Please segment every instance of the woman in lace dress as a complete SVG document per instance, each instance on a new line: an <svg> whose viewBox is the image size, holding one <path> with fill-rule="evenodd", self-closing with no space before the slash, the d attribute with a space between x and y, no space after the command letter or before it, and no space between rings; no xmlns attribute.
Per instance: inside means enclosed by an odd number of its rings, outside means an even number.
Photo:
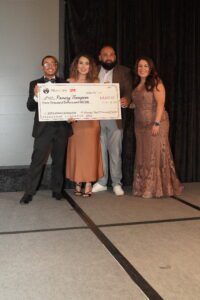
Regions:
<svg viewBox="0 0 200 300"><path fill-rule="evenodd" d="M169 143L168 135L169 131L169 120L168 115L165 109L165 88L155 69L153 61L149 58L145 57L141 57L136 61L135 68L135 72L136 76L135 81L135 88L132 93L132 100L131 107L135 107L135 123L136 145L136 153L133 188L133 192L135 196L140 196L144 198L160 197L165 196L179 195L182 191L183 187L177 177Z"/></svg>
<svg viewBox="0 0 200 300"><path fill-rule="evenodd" d="M103 168L101 152L100 137L100 126L99 121L91 120L77 121L73 120L72 122L73 134L68 141L67 157L66 172L66 177L77 184L74 192L76 196L90 197L92 193L91 190L92 188L91 183L96 181L103 176ZM72 63L70 71L70 77L67 82L74 83L98 83L98 74L97 67L93 59L88 55L78 55ZM82 193L82 184L85 183L85 187Z"/></svg>

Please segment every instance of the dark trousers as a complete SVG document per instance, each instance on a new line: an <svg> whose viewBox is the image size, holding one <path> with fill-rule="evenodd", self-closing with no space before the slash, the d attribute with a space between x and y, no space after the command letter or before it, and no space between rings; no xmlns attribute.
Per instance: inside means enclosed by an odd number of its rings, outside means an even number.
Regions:
<svg viewBox="0 0 200 300"><path fill-rule="evenodd" d="M28 173L27 180L27 184L25 190L26 194L34 195L39 184L43 170L44 166L46 163L49 155L51 154L52 162L51 177L51 185L52 191L57 192L61 192L63 186L64 178L65 156L66 152L67 138L66 131L61 128L57 126L52 125L40 136L35 138L34 144L31 164Z"/></svg>

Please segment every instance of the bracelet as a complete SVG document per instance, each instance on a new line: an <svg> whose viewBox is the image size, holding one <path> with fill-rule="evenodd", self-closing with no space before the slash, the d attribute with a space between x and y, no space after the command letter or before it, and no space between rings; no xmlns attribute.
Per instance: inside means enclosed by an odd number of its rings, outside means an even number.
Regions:
<svg viewBox="0 0 200 300"><path fill-rule="evenodd" d="M154 124L156 126L160 126L160 122L155 121Z"/></svg>

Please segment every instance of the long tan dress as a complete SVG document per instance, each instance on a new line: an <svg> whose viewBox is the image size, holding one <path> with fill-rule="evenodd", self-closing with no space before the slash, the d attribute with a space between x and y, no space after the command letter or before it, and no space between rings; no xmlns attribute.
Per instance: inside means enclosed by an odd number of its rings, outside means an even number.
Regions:
<svg viewBox="0 0 200 300"><path fill-rule="evenodd" d="M177 177L171 151L168 137L169 129L169 120L167 112L164 110L161 120L159 133L157 136L153 136L151 132L153 124L155 121L157 103L152 92L149 92L145 90L138 91L134 90L132 94L133 102L135 106L135 123L136 145L136 154L134 175L133 190L134 195L139 196L146 194L150 194L155 197L178 195L183 191L183 187Z"/></svg>
<svg viewBox="0 0 200 300"><path fill-rule="evenodd" d="M103 176L103 168L101 151L100 138L100 126L99 121L79 121L72 123L73 135L69 138L68 143L67 156L66 173L66 177L72 181L77 182L92 182L96 181Z"/></svg>

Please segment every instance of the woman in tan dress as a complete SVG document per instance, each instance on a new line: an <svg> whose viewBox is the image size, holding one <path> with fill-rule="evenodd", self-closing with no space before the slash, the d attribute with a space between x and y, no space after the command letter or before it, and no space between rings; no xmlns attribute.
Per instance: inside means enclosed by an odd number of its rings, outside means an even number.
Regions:
<svg viewBox="0 0 200 300"><path fill-rule="evenodd" d="M91 183L97 180L103 176L103 169L101 153L100 138L100 126L99 121L78 121L72 120L73 135L69 138L68 143L67 156L66 173L66 177L77 184L74 192L76 196L90 197L92 195L91 191L92 187ZM86 55L78 55L74 60L71 66L70 73L70 77L67 82L74 83L93 83L98 82L98 74L96 65L94 61L90 56ZM82 194L82 184L85 183L85 188Z"/></svg>
<svg viewBox="0 0 200 300"><path fill-rule="evenodd" d="M168 137L169 129L169 118L164 106L165 102L165 88L155 69L153 62L150 58L142 57L136 61L135 70L136 77L135 80L135 88L132 93L132 100L131 107L135 107L135 123L136 145L136 153L133 188L133 192L135 196L141 196L144 198L178 195L182 192L183 187L177 177L171 151Z"/></svg>

